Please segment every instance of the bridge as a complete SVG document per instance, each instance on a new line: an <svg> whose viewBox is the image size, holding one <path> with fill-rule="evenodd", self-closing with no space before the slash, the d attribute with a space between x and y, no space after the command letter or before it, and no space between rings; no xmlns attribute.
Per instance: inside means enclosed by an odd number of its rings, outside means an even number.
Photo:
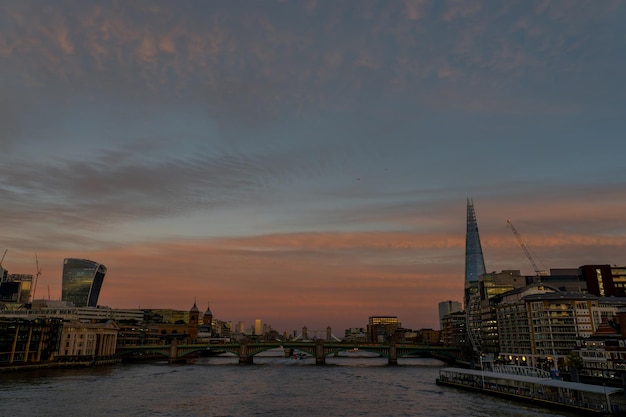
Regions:
<svg viewBox="0 0 626 417"><path fill-rule="evenodd" d="M240 364L252 364L255 355L273 349L282 348L287 356L297 352L314 358L317 365L324 365L327 357L346 351L371 352L387 358L389 365L397 365L398 358L412 356L432 357L450 363L456 363L460 358L461 353L458 348L450 347L409 344L351 343L343 343L320 340L308 342L295 341L257 342L243 340L239 342L220 344L181 344L142 346L125 346L117 348L116 355L121 358L133 358L145 356L153 357L160 356L168 359L170 363L184 361L210 352L230 353L238 357Z"/></svg>

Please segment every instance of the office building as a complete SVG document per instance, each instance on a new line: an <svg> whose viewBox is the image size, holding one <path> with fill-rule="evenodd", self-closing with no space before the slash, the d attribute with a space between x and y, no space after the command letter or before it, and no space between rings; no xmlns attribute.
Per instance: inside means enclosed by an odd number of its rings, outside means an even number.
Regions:
<svg viewBox="0 0 626 417"><path fill-rule="evenodd" d="M626 297L626 267L612 266L608 265L584 265L579 268L581 277L586 282L588 292L601 297L608 297L612 296L619 297Z"/></svg>
<svg viewBox="0 0 626 417"><path fill-rule="evenodd" d="M444 346L464 347L467 343L466 338L466 316L465 311L456 311L444 317L442 325L441 336Z"/></svg>
<svg viewBox="0 0 626 417"><path fill-rule="evenodd" d="M99 295L107 269L104 265L90 260L85 259L65 258L63 265L62 288L62 300L70 302L76 307L96 307Z"/></svg>
<svg viewBox="0 0 626 417"><path fill-rule="evenodd" d="M498 341L498 327L495 308L500 303L501 295L509 291L525 287L527 281L526 277L521 275L519 270L506 270L499 273L494 272L484 274L479 278L478 291L480 302L480 330L481 352L497 355L499 350Z"/></svg>
<svg viewBox="0 0 626 417"><path fill-rule="evenodd" d="M544 286L545 293L536 293L524 296L520 300L510 303L504 300L496 309L500 344L500 359L513 364L539 367L546 370L563 369L567 355L577 348L577 340L588 338L596 332L602 321L613 317L621 306L626 305L626 298L605 298L583 293L561 293Z"/></svg>
<svg viewBox="0 0 626 417"><path fill-rule="evenodd" d="M462 310L462 306L460 302L456 301L448 300L447 301L443 301L438 304L439 319L440 325L440 330L444 329L443 328L443 321L444 317L452 313L457 312Z"/></svg>
<svg viewBox="0 0 626 417"><path fill-rule="evenodd" d="M369 342L380 343L389 341L390 339L396 331L401 328L401 324L397 317L398 316L371 316L368 320L367 333Z"/></svg>
<svg viewBox="0 0 626 417"><path fill-rule="evenodd" d="M63 320L56 318L42 318L0 317L0 362L0 366L37 364L53 360L61 342L61 330L63 326Z"/></svg>
<svg viewBox="0 0 626 417"><path fill-rule="evenodd" d="M1 259L0 261L0 305L4 310L9 309L18 309L22 307L21 305L30 301L33 279L33 275L29 274L10 274L1 264Z"/></svg>

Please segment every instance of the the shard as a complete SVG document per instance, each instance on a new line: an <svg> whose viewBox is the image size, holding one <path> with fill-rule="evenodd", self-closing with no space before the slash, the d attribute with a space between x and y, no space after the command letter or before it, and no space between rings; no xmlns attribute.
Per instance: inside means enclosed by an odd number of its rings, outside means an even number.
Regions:
<svg viewBox="0 0 626 417"><path fill-rule="evenodd" d="M464 302L467 320L467 332L469 341L473 350L477 352L481 351L481 312L479 288L479 277L486 272L484 260L473 201L468 198L467 203L466 255L465 258L465 287Z"/></svg>
<svg viewBox="0 0 626 417"><path fill-rule="evenodd" d="M478 281L480 275L484 274L486 271L479 233L473 201L468 198L467 203L467 220L466 239L465 262L465 284Z"/></svg>

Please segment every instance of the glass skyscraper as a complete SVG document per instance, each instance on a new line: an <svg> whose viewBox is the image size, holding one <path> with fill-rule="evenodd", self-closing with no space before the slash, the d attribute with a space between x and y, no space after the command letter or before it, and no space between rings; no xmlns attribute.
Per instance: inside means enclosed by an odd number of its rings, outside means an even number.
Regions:
<svg viewBox="0 0 626 417"><path fill-rule="evenodd" d="M486 272L484 260L476 216L472 199L468 199L467 204L467 217L466 240L465 276L465 280L466 284L472 282L477 282L480 276Z"/></svg>
<svg viewBox="0 0 626 417"><path fill-rule="evenodd" d="M485 274L486 271L476 216L472 199L467 199L467 218L466 241L465 266L465 287L464 302L467 319L467 332L469 341L476 352L482 349L481 333L481 310L479 288L479 277Z"/></svg>
<svg viewBox="0 0 626 417"><path fill-rule="evenodd" d="M85 259L65 258L63 266L62 289L62 300L73 303L75 307L96 307L99 295L107 269L104 265L90 260Z"/></svg>

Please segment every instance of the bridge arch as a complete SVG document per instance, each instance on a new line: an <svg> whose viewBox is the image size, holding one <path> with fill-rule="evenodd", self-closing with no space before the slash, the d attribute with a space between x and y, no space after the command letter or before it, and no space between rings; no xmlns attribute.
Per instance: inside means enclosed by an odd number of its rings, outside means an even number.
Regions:
<svg viewBox="0 0 626 417"><path fill-rule="evenodd" d="M177 345L139 346L118 348L118 357L135 357L143 355L157 355L168 358L171 362L181 360L196 355L201 352L216 350L229 353L239 357L239 363L253 363L254 356L272 349L280 348L288 352L302 352L315 358L317 364L325 364L325 358L346 351L355 350L374 353L388 359L388 364L397 364L397 359L411 355L436 358L450 364L458 361L460 352L452 348L437 346L423 346L407 344L392 345L382 344L369 344L359 343L351 344L327 342L319 340L314 343L308 342L250 342L245 340L240 342L215 345Z"/></svg>

